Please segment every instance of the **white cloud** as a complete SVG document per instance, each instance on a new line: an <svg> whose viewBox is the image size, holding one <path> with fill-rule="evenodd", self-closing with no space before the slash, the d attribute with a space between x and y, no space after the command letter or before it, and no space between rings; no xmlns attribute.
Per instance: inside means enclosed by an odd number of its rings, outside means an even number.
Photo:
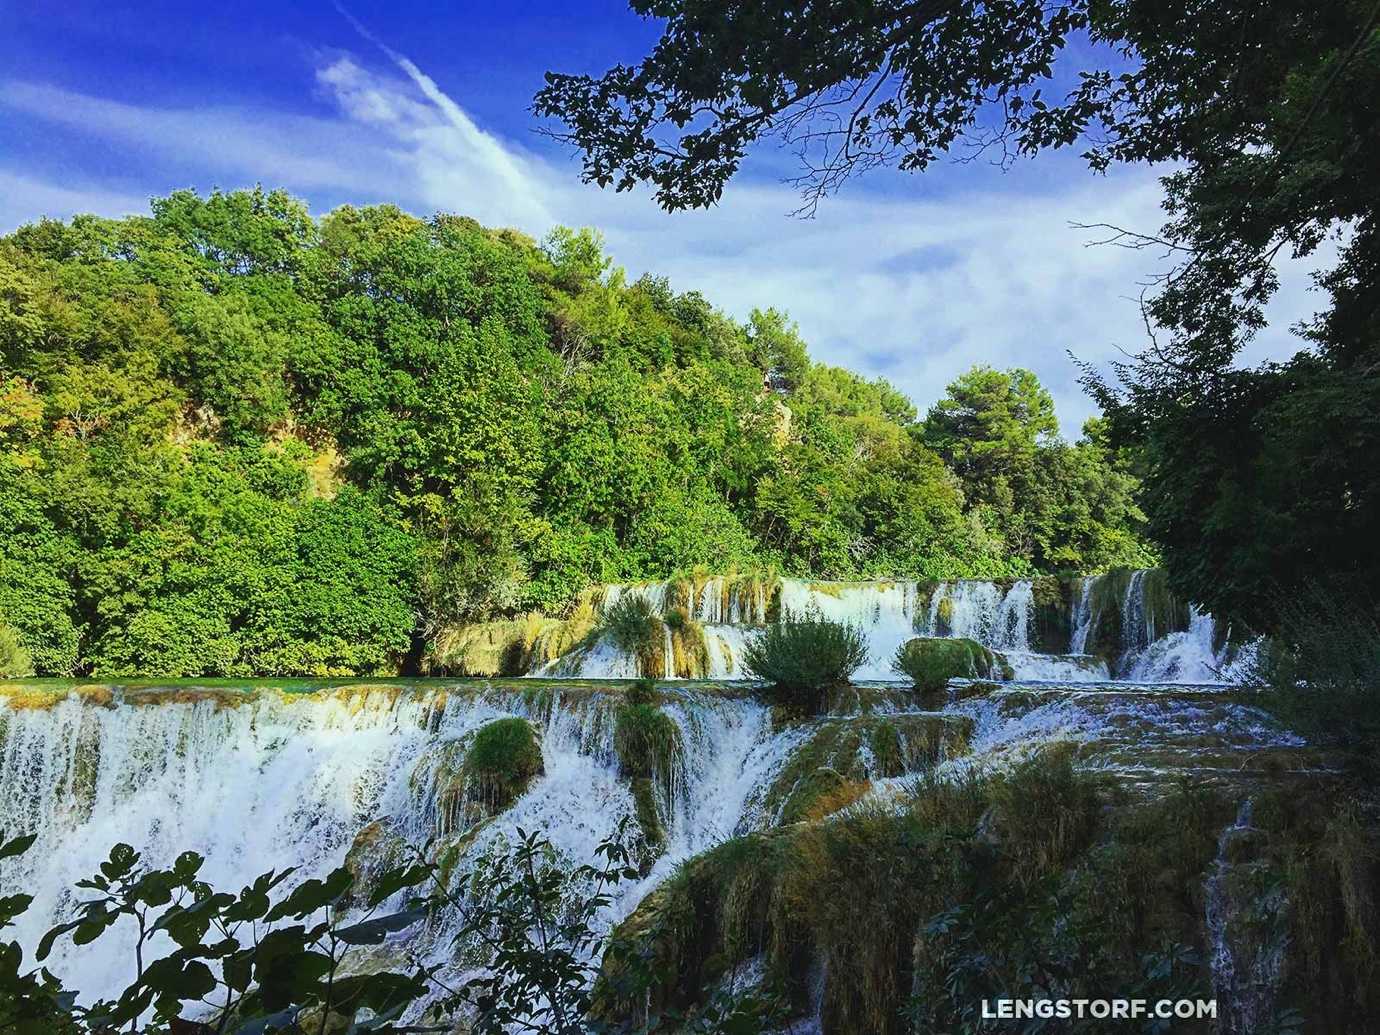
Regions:
<svg viewBox="0 0 1380 1035"><path fill-rule="evenodd" d="M345 53L322 58L315 81L339 113L333 118L223 108L202 110L142 108L26 84L0 84L0 104L114 139L132 150L154 149L196 165L224 186L234 177L360 201L391 200L418 211L459 211L488 224L511 225L539 237L557 223L600 227L613 254L634 276L647 270L667 275L678 290L696 289L741 319L755 306L787 309L798 322L816 357L891 379L923 408L941 395L948 381L975 363L1032 367L1055 394L1066 432L1073 433L1091 411L1064 350L1099 363L1140 346L1144 338L1134 294L1156 257L1115 247L1087 248L1088 232L1071 228L1070 222L1105 222L1152 230L1161 222L1156 174L1143 168L1096 178L1072 165L1067 185L1022 196L1019 169L996 190L948 191L942 198L922 199L922 178L908 179L909 192L880 194L864 181L822 205L814 221L790 218L798 200L789 187L744 180L731 185L721 206L708 211L667 215L643 193L616 194L579 184L573 163L558 163L487 132L414 63L380 45L396 70L379 73ZM1262 356L1293 350L1282 330L1272 330L1251 352ZM0 210L0 227L30 217L11 203ZM1277 308L1298 304L1302 294L1294 277ZM94 198L91 208L113 212L122 201Z"/></svg>

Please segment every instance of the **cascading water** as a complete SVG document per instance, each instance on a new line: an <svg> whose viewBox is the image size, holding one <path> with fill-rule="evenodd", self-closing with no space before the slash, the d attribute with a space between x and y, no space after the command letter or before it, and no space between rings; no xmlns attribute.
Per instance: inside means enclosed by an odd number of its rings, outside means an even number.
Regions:
<svg viewBox="0 0 1380 1035"><path fill-rule="evenodd" d="M777 601L783 613L819 615L858 626L868 640L868 659L855 675L858 680L890 680L897 677L890 662L897 648L913 636L967 637L1003 654L1017 679L1052 681L1095 681L1113 678L1146 683L1222 683L1245 674L1254 650L1251 645L1225 645L1212 618L1189 606L1186 626L1176 627L1149 598L1157 582L1147 570L1119 576L1083 577L1066 586L1068 645L1065 655L1034 649L1035 581L1019 580L1006 584L971 579L927 584L907 580L849 583L815 583L791 579L778 580ZM691 592L675 592L675 582L607 587L601 602L605 609L627 595L636 595L662 616L677 608L701 627L705 661L696 676L711 679L743 679L741 657L748 637L772 610L764 580L740 587L723 578L711 578ZM637 661L604 637L542 667L536 674L607 678L634 678L640 674ZM673 679L671 632L665 630L664 670L653 674ZM1110 645L1098 633L1103 623L1114 619L1119 633ZM1122 579L1114 595L1099 592L1107 579ZM1090 654L1095 637L1106 656Z"/></svg>
<svg viewBox="0 0 1380 1035"><path fill-rule="evenodd" d="M612 731L622 692L548 677L507 684L455 681L290 693L274 690L73 692L37 706L0 692L0 829L40 836L30 854L0 862L0 895L22 891L35 897L15 934L28 947L73 909L72 888L119 842L130 843L150 864L165 864L186 849L206 856L203 876L215 886L234 890L266 870L299 867L298 879L324 873L355 853L440 837L475 861L522 829L541 831L574 867L637 811L628 781L620 777ZM1265 748L1295 750L1301 745L1258 712L1208 688L1147 682L1204 683L1222 679L1224 657L1209 618L1191 610L1187 628L1165 633L1145 617L1144 580L1132 578L1112 602L1137 643L1116 660L1124 681L1110 682L1107 660L1084 654L1098 639L1098 579L1085 579L1064 588L1069 655L1033 651L1039 612L1054 596L1027 579L1007 585L985 582L820 584L784 579L773 589L708 580L690 597L665 585L609 589L604 602L635 591L662 613L682 607L704 632L706 676L739 679L746 640L774 610L820 614L859 626L870 653L859 680L890 680L894 649L915 635L968 636L1004 653L1016 678L943 706L945 717L970 724L967 753L943 756L941 771L958 773L1000 765L1052 740L1074 741L1083 763L1142 785L1186 772L1217 781L1243 780L1243 762ZM766 707L741 690L684 683L663 703L684 747L658 798L666 845L644 878L624 884L599 921L606 930L687 859L732 836L773 825L784 813L779 783L815 739L818 723L776 725ZM480 726L507 715L525 717L538 729L544 771L505 812L481 821L456 805L466 747ZM63 938L48 965L89 997L117 994L131 976L117 936L80 948ZM934 717L903 691L875 686L830 722L871 722L881 715L929 723ZM638 664L603 638L552 667L563 675L635 677ZM864 735L849 778L871 782L870 801L905 792L909 777L881 771ZM447 963L450 931L429 931L414 950L433 963Z"/></svg>
<svg viewBox="0 0 1380 1035"><path fill-rule="evenodd" d="M1018 679L1081 681L1110 678L1105 662L1082 654L1081 643L1067 655L1038 652L1031 647L1035 605L1033 581L1020 580L1008 585L972 580L927 584L904 580L849 583L817 583L782 578L777 585L777 603L782 614L814 614L855 625L866 635L869 658L854 676L861 681L885 681L897 678L891 663L897 648L916 635L967 637L1004 654ZM757 582L742 591L718 577L686 596L676 594L673 582L607 587L600 606L606 609L625 597L634 594L663 616L679 608L687 619L701 624L706 664L694 675L709 679L743 679L741 657L748 638L772 610L765 583ZM639 675L638 662L603 636L540 668L534 675L592 678L634 678ZM670 665L671 637L666 630L666 678L674 677Z"/></svg>
<svg viewBox="0 0 1380 1035"><path fill-rule="evenodd" d="M1213 872L1206 882L1206 922L1210 943L1210 963L1214 994L1222 1007L1218 1028L1222 1035L1243 1035L1273 1029L1275 997L1284 967L1288 940L1283 916L1289 905L1280 888L1270 888L1262 894L1245 879L1251 868L1252 840L1259 833L1252 825L1253 801L1248 797L1242 801L1235 819L1220 835Z"/></svg>
<svg viewBox="0 0 1380 1035"><path fill-rule="evenodd" d="M0 829L39 835L32 852L0 863L0 895L22 890L35 898L14 936L31 948L46 928L69 917L74 883L89 874L117 841L132 844L149 864L166 864L184 849L206 856L203 876L216 887L235 890L266 870L300 867L297 879L322 874L361 850L383 854L389 842L463 844L464 860L477 860L522 829L541 831L573 868L637 811L629 785L619 774L612 733L622 690L548 680L498 686L481 681L355 687L306 693L172 690L57 696L37 705L0 694ZM662 808L666 848L644 878L624 884L598 921L605 931L683 862L729 837L773 825L781 816L780 780L829 724L892 722L973 724L955 744L972 746L933 757L944 770L984 769L1055 739L1085 744L1090 765L1117 765L1115 751L1159 737L1161 750L1194 751L1210 735L1245 751L1290 741L1240 704L1181 701L1165 693L1151 706L1113 691L1019 684L927 713L901 692L878 687L844 713L809 722L776 726L766 706L741 693L686 684L663 703L684 744ZM449 807L443 790L459 778L468 740L486 723L509 715L528 718L538 730L544 771L505 812L479 822ZM131 975L118 931L86 947L61 939L47 965L89 997L118 994ZM905 787L905 778L882 773L864 735L852 764L856 778L871 781L880 802ZM450 967L450 928L420 932L409 948L427 962Z"/></svg>
<svg viewBox="0 0 1380 1035"><path fill-rule="evenodd" d="M119 842L130 843L148 862L164 864L186 849L207 857L202 876L217 887L236 889L266 870L298 867L301 876L318 875L340 864L361 829L380 822L390 835L414 844L455 830L430 791L456 772L452 748L487 722L509 715L525 716L539 725L545 772L511 808L483 828L470 850L474 857L518 828L542 830L564 857L583 863L633 810L633 799L617 772L610 719L618 697L564 697L558 687L543 706L532 695L471 686L463 689L372 689L292 695L271 691L243 695L170 693L133 702L91 703L74 694L43 707L13 707L0 695L0 831L38 833L36 846L22 858L0 862L0 894L22 888L35 897L15 936L30 947L72 908L72 890ZM753 701L687 692L667 709L680 730L686 753L666 819L668 848L645 882L625 886L604 920L611 925L683 859L743 830L750 796L785 762L794 741L772 732L765 708ZM117 935L82 948L62 939L47 965L89 996L118 994L131 977Z"/></svg>

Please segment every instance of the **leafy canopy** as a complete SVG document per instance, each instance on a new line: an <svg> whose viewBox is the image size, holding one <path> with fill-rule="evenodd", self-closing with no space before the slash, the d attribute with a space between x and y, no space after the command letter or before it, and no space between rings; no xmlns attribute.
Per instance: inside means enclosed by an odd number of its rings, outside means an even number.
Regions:
<svg viewBox="0 0 1380 1035"><path fill-rule="evenodd" d="M449 214L421 220L393 206L343 207L318 220L282 191L201 194L183 191L155 201L148 217L38 222L0 240L0 627L12 628L23 666L45 674L204 676L375 674L422 669L433 640L450 626L534 610L561 612L590 584L666 577L700 568L839 578L999 576L1043 566L1101 565L1108 552L1059 529L1040 554L976 508L986 490L925 441L913 405L891 385L812 362L796 326L780 311L764 307L742 324L655 276L628 283L595 230L557 228L542 243ZM1135 539L1137 514L1123 507L1107 534Z"/></svg>

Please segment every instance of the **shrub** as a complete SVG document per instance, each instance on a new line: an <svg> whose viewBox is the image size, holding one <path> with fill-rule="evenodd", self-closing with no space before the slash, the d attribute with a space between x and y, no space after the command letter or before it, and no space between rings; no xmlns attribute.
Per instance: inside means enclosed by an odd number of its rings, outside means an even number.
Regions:
<svg viewBox="0 0 1380 1035"><path fill-rule="evenodd" d="M665 664L664 623L651 603L638 594L623 594L603 612L603 630L619 651L637 658L640 671L644 674L664 672Z"/></svg>
<svg viewBox="0 0 1380 1035"><path fill-rule="evenodd" d="M805 617L785 615L782 619L757 633L743 651L744 667L749 674L770 684L779 702L812 713L820 711L829 691L848 684L854 672L867 660L866 639L859 627L814 615Z"/></svg>
<svg viewBox="0 0 1380 1035"><path fill-rule="evenodd" d="M482 727L474 737L465 759L464 770L472 785L477 799L495 812L507 807L526 790L532 779L544 772L543 760L535 731L526 719L513 717L496 720Z"/></svg>
<svg viewBox="0 0 1380 1035"><path fill-rule="evenodd" d="M616 718L614 744L622 774L630 778L651 778L655 776L668 781L680 748L680 734L675 722L651 703L629 703L620 708Z"/></svg>
<svg viewBox="0 0 1380 1035"><path fill-rule="evenodd" d="M1263 703L1275 714L1314 741L1343 750L1355 767L1364 772L1380 764L1377 753L1380 741L1380 609L1367 593L1346 585L1314 586L1278 606L1280 617L1275 635L1260 655L1256 676L1264 685Z"/></svg>
<svg viewBox="0 0 1380 1035"><path fill-rule="evenodd" d="M910 678L917 689L928 692L943 690L951 678L1010 678L1009 668L999 655L971 639L957 638L922 638L912 638L897 649L893 662L894 669Z"/></svg>
<svg viewBox="0 0 1380 1035"><path fill-rule="evenodd" d="M21 642L16 631L8 625L0 624L0 678L15 678L28 676L33 674L32 658Z"/></svg>
<svg viewBox="0 0 1380 1035"><path fill-rule="evenodd" d="M641 649L650 641L662 636L662 621L649 601L637 594L623 594L603 612L603 622L605 631L618 648L629 653L634 653Z"/></svg>

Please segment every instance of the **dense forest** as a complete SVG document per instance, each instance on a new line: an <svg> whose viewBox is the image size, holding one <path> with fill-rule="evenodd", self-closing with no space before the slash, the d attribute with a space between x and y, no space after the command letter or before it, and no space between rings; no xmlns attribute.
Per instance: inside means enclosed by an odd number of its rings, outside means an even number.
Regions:
<svg viewBox="0 0 1380 1035"><path fill-rule="evenodd" d="M304 203L280 192L252 191L158 198L149 217L36 222L0 240L0 655L0 666L49 674L361 674L409 670L440 628L533 609L558 614L584 586L702 569L775 572L824 578L1001 576L1094 570L1149 561L1131 456L1109 449L1100 420L1073 446L1060 439L1050 396L1029 372L975 368L923 417L894 386L812 361L793 323L770 307L739 324L699 296L647 275L630 284L592 230L555 229L542 243L456 215L420 219L392 207L342 208L315 220Z"/></svg>

